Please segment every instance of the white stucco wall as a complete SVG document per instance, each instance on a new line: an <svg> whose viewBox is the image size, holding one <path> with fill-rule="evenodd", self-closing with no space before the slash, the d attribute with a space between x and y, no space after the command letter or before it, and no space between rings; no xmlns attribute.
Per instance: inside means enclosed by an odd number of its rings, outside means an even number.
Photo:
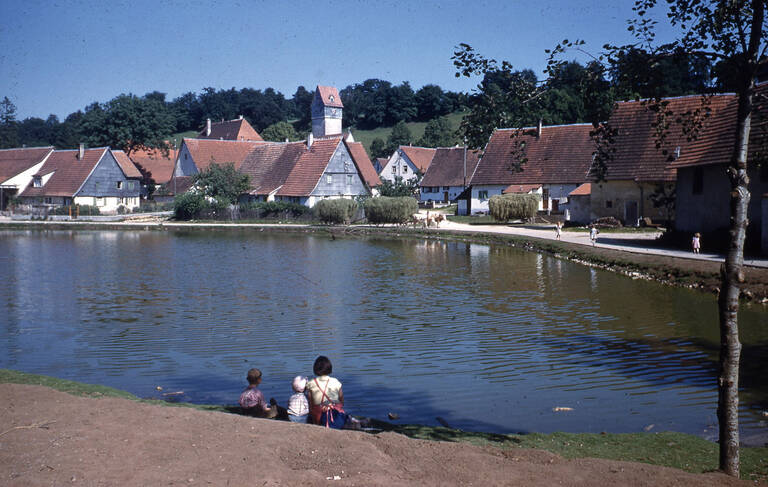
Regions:
<svg viewBox="0 0 768 487"><path fill-rule="evenodd" d="M394 183L396 176L402 177L403 181L412 180L416 178L418 174L418 170L415 166L402 151L397 150L390 158L388 163L379 175L381 179L386 179Z"/></svg>
<svg viewBox="0 0 768 487"><path fill-rule="evenodd" d="M445 193L447 190L449 200L455 200L461 192L463 192L465 188L462 186L440 186L437 192L425 192L426 187L422 186L420 190L420 201L424 202L429 201L445 201Z"/></svg>
<svg viewBox="0 0 768 487"><path fill-rule="evenodd" d="M491 196L497 195L501 195L503 190L508 186L505 185L478 185L472 187L471 194L471 214L486 213L489 211L488 202ZM486 191L488 197L481 198L479 194Z"/></svg>
<svg viewBox="0 0 768 487"><path fill-rule="evenodd" d="M7 189L10 187L14 188L20 192L22 190L28 187L32 180L32 176L36 174L46 161L48 157L47 155L42 161L28 169L7 180L2 182L2 186Z"/></svg>

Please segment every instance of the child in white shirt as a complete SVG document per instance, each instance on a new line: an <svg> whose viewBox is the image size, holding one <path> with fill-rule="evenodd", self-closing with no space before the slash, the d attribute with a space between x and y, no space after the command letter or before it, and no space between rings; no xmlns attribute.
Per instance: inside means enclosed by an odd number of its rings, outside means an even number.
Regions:
<svg viewBox="0 0 768 487"><path fill-rule="evenodd" d="M295 393L289 397L287 412L288 414L288 419L292 422L306 423L309 412L309 403L305 393L307 377L297 376L292 380L292 387Z"/></svg>

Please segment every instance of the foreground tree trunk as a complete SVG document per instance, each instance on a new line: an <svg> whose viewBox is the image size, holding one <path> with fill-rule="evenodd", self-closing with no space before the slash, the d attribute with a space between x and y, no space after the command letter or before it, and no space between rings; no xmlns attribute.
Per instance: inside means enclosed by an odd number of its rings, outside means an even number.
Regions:
<svg viewBox="0 0 768 487"><path fill-rule="evenodd" d="M756 71L764 18L765 0L752 0L752 13L749 40L745 50L745 77L740 81L735 146L728 173L731 185L730 203L730 242L726 258L721 270L722 284L718 301L720 328L720 371L718 381L719 458L719 467L727 474L738 477L740 464L739 447L739 403L738 392L741 345L738 334L738 318L740 286L744 279L743 270L743 252L748 222L748 208L750 200L747 158L751 128Z"/></svg>

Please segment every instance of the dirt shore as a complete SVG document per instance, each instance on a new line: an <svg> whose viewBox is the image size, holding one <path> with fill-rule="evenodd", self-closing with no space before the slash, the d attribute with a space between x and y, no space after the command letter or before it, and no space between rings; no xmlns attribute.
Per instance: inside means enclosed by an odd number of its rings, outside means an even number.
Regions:
<svg viewBox="0 0 768 487"><path fill-rule="evenodd" d="M595 459L567 460L546 451L473 446L468 444L417 440L393 433L370 434L352 431L336 431L314 426L258 419L217 412L163 406L110 397L88 398L67 394L46 387L0 383L0 484L14 486L87 485L456 485L502 485L677 486L681 485L716 486L749 484L718 473L692 474L669 468L636 463Z"/></svg>

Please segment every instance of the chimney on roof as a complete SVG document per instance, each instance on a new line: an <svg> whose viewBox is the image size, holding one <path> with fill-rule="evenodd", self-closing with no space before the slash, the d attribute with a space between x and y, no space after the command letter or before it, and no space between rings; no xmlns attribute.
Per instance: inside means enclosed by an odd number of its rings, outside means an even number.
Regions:
<svg viewBox="0 0 768 487"><path fill-rule="evenodd" d="M312 132L311 131L308 135L307 140L307 149L311 149L312 145L313 145L314 139Z"/></svg>
<svg viewBox="0 0 768 487"><path fill-rule="evenodd" d="M209 118L207 119L206 130L206 136L210 136L211 132L211 119Z"/></svg>
<svg viewBox="0 0 768 487"><path fill-rule="evenodd" d="M239 120L243 120L243 115L239 115Z"/></svg>
<svg viewBox="0 0 768 487"><path fill-rule="evenodd" d="M347 135L345 138L345 141L351 143L355 142L355 140L351 132L351 130L348 130Z"/></svg>
<svg viewBox="0 0 768 487"><path fill-rule="evenodd" d="M542 119L539 119L538 123L537 132L537 138L540 138L543 130L543 123Z"/></svg>
<svg viewBox="0 0 768 487"><path fill-rule="evenodd" d="M84 156L85 146L84 148L84 143L80 143L78 152L77 157L78 160L83 160Z"/></svg>

